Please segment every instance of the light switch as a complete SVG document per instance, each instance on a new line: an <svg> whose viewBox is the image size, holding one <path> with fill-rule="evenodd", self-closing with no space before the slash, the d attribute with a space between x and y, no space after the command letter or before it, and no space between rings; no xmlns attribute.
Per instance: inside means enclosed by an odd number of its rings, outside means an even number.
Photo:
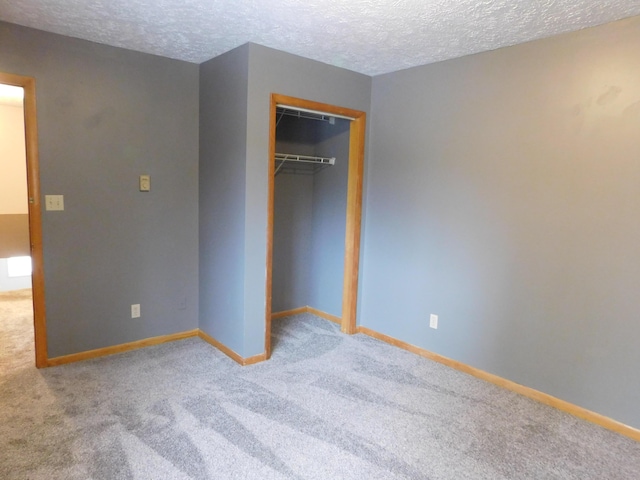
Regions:
<svg viewBox="0 0 640 480"><path fill-rule="evenodd" d="M48 211L64 211L64 195L45 195L45 209Z"/></svg>
<svg viewBox="0 0 640 480"><path fill-rule="evenodd" d="M140 175L139 180L139 188L141 192L149 192L150 190L150 175Z"/></svg>

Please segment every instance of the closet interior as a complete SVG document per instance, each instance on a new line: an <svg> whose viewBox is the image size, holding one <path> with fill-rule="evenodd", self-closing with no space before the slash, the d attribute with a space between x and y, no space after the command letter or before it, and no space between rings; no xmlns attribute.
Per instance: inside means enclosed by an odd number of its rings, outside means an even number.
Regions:
<svg viewBox="0 0 640 480"><path fill-rule="evenodd" d="M272 293L272 312L276 313L307 306L341 318L345 253L346 215L348 177L350 121L318 113L278 107L276 113L275 172L274 187Z"/></svg>

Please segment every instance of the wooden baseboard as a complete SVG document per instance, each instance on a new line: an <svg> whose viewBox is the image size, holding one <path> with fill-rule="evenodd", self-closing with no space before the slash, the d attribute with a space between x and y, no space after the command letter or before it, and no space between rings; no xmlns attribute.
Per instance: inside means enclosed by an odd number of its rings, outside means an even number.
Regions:
<svg viewBox="0 0 640 480"><path fill-rule="evenodd" d="M357 332L361 333L429 359L517 393L572 415L628 437L640 442L640 430L617 421L605 416L531 388L518 384L514 382L449 358L429 351L362 326L357 326Z"/></svg>
<svg viewBox="0 0 640 480"><path fill-rule="evenodd" d="M219 350L240 365L245 366L261 362L266 360L266 354L264 353L256 355L251 357L245 358L240 355L236 352L201 330L198 330L198 336L205 341Z"/></svg>
<svg viewBox="0 0 640 480"><path fill-rule="evenodd" d="M308 311L308 307L304 306L305 307L301 307L289 310L278 312L272 313L271 316L272 319L277 319L285 317L300 314L309 312Z"/></svg>
<svg viewBox="0 0 640 480"><path fill-rule="evenodd" d="M105 356L112 355L151 346L198 336L205 341L213 346L238 363L243 366L251 365L266 360L265 353L246 358L241 356L234 351L199 329L194 330L150 338L118 345L52 358L47 361L47 367L52 367Z"/></svg>
<svg viewBox="0 0 640 480"><path fill-rule="evenodd" d="M319 310L308 306L307 308L307 312L330 321L336 323L341 326L343 320L339 317Z"/></svg>
<svg viewBox="0 0 640 480"><path fill-rule="evenodd" d="M78 353L48 359L46 366L50 367L111 355L146 347L193 337L198 336L199 329L155 337L113 346L96 349Z"/></svg>
<svg viewBox="0 0 640 480"><path fill-rule="evenodd" d="M271 317L273 319L277 319L289 316L294 315L305 313L309 313L341 325L342 321L340 317L327 313L309 306L305 306L294 309L273 313Z"/></svg>

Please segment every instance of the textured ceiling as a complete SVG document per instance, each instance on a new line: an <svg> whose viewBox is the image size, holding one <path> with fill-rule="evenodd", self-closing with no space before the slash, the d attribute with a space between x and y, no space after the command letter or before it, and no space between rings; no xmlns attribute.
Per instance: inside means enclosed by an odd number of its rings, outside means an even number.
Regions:
<svg viewBox="0 0 640 480"><path fill-rule="evenodd" d="M300 0L0 0L0 20L124 48L200 63L249 41L370 75L379 74L524 42L640 14L640 0Z"/></svg>

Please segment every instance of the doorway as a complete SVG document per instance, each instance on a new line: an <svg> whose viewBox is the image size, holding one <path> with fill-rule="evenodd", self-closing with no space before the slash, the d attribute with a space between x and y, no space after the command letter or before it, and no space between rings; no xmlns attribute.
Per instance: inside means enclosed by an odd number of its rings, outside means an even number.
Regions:
<svg viewBox="0 0 640 480"><path fill-rule="evenodd" d="M349 124L348 164L345 235L344 242L344 266L342 292L342 308L341 315L338 319L343 333L352 334L356 332L356 314L360 245L363 175L364 149L366 113L337 106L276 94L271 95L270 124L269 162L267 256L266 314L265 350L267 359L271 354L271 325L272 317L273 263L274 211L275 172L277 109L286 108L306 112L311 114L332 116L347 120Z"/></svg>
<svg viewBox="0 0 640 480"><path fill-rule="evenodd" d="M21 87L23 91L23 108L28 207L28 226L29 248L32 268L31 279L33 303L35 358L35 367L42 368L48 366L46 334L45 299L45 294L43 264L42 231L39 174L38 146L35 85L35 78L0 72L0 84L16 87Z"/></svg>

